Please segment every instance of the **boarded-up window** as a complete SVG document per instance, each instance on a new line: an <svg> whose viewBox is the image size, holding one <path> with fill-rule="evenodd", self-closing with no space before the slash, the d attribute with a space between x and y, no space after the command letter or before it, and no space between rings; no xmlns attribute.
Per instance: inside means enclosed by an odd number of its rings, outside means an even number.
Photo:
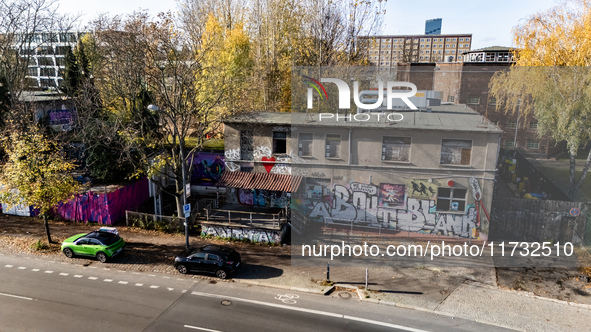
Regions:
<svg viewBox="0 0 591 332"><path fill-rule="evenodd" d="M468 140L443 139L442 143L440 164L464 165L470 165L471 152L472 142Z"/></svg>
<svg viewBox="0 0 591 332"><path fill-rule="evenodd" d="M331 134L327 134L326 136L325 149L325 156L328 158L339 158L340 156L340 147L341 139L340 135Z"/></svg>
<svg viewBox="0 0 591 332"><path fill-rule="evenodd" d="M436 211L443 211L464 212L466 207L466 189L450 188L438 188Z"/></svg>
<svg viewBox="0 0 591 332"><path fill-rule="evenodd" d="M312 156L313 137L313 133L300 133L299 135L298 150L298 155L301 156Z"/></svg>
<svg viewBox="0 0 591 332"><path fill-rule="evenodd" d="M283 154L287 153L287 132L280 131L274 131L273 134L273 153L276 154Z"/></svg>
<svg viewBox="0 0 591 332"><path fill-rule="evenodd" d="M253 134L251 130L241 130L240 133L240 155L241 160L253 160Z"/></svg>
<svg viewBox="0 0 591 332"><path fill-rule="evenodd" d="M401 161L405 162L409 161L411 138L409 137L384 137L382 147L382 160L389 161Z"/></svg>

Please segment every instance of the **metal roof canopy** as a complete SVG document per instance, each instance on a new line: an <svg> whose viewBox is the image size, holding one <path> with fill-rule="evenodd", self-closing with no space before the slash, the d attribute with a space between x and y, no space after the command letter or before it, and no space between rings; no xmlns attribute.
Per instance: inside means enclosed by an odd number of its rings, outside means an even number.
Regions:
<svg viewBox="0 0 591 332"><path fill-rule="evenodd" d="M233 172L225 171L221 178L216 185L230 187L248 189L256 189L287 192L293 192L297 191L302 179L302 176L296 176L280 174L257 173L245 172L238 172L240 171Z"/></svg>

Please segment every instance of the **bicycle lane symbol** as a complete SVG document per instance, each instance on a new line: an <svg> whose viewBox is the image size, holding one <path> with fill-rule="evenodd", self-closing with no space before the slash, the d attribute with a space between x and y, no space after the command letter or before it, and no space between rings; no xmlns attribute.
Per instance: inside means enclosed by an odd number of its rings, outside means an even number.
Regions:
<svg viewBox="0 0 591 332"><path fill-rule="evenodd" d="M286 304L296 304L297 302L295 299L299 298L299 295L293 294L287 294L283 295L279 294L274 298L277 300L279 300Z"/></svg>

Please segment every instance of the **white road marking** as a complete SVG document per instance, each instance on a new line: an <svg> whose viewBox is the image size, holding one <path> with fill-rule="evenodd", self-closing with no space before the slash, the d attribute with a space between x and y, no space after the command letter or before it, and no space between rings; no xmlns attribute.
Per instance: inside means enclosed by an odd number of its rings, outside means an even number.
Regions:
<svg viewBox="0 0 591 332"><path fill-rule="evenodd" d="M159 288L159 286L155 285L151 285L150 288L155 289Z"/></svg>
<svg viewBox="0 0 591 332"><path fill-rule="evenodd" d="M122 284L127 284L130 282L126 281L120 281L117 283Z"/></svg>
<svg viewBox="0 0 591 332"><path fill-rule="evenodd" d="M167 287L167 290L172 291L175 289L173 288Z"/></svg>
<svg viewBox="0 0 591 332"><path fill-rule="evenodd" d="M50 274L54 272L55 271L47 270L43 272L49 274Z"/></svg>
<svg viewBox="0 0 591 332"><path fill-rule="evenodd" d="M89 266L89 268L95 269L98 267L94 266Z"/></svg>
<svg viewBox="0 0 591 332"><path fill-rule="evenodd" d="M39 269L33 268L35 269L31 269L31 271L36 272L41 270Z"/></svg>
<svg viewBox="0 0 591 332"><path fill-rule="evenodd" d="M75 278L81 278L84 276L82 275L74 275Z"/></svg>
<svg viewBox="0 0 591 332"><path fill-rule="evenodd" d="M141 283L137 283L134 285L140 287L144 285Z"/></svg>
<svg viewBox="0 0 591 332"><path fill-rule="evenodd" d="M227 299L236 301L240 301L253 304L278 308L289 310L309 313L331 317L357 321L370 324L388 327L411 332L425 332L427 331L399 325L362 318L358 317L350 316L317 310L296 307L284 305L240 298L227 296L193 291L191 294L198 296L214 298Z"/></svg>
<svg viewBox="0 0 591 332"><path fill-rule="evenodd" d="M170 277L168 276L163 276L164 279L170 279Z"/></svg>
<svg viewBox="0 0 591 332"><path fill-rule="evenodd" d="M18 269L22 270L27 268L23 266L19 266L21 267L18 267Z"/></svg>
<svg viewBox="0 0 591 332"><path fill-rule="evenodd" d="M202 331L211 332L220 332L222 331L210 329L204 328L188 325L184 325L185 328L193 329Z"/></svg>
<svg viewBox="0 0 591 332"><path fill-rule="evenodd" d="M157 275L149 274L148 275L148 276L153 277L155 277Z"/></svg>
<svg viewBox="0 0 591 332"><path fill-rule="evenodd" d="M132 272L132 274L139 275L142 273L136 272Z"/></svg>
<svg viewBox="0 0 591 332"><path fill-rule="evenodd" d="M104 282L111 282L114 280L110 279L104 279Z"/></svg>
<svg viewBox="0 0 591 332"><path fill-rule="evenodd" d="M4 267L10 268L14 266L12 265L5 265Z"/></svg>
<svg viewBox="0 0 591 332"><path fill-rule="evenodd" d="M61 273L58 275L63 276L67 276L70 274L68 273Z"/></svg>
<svg viewBox="0 0 591 332"><path fill-rule="evenodd" d="M26 300L30 300L31 301L35 299L27 297L26 297L15 295L3 293L0 293L0 295L10 297L22 299Z"/></svg>
<svg viewBox="0 0 591 332"><path fill-rule="evenodd" d="M95 277L91 277L93 276L87 278L90 280L96 280L99 278Z"/></svg>

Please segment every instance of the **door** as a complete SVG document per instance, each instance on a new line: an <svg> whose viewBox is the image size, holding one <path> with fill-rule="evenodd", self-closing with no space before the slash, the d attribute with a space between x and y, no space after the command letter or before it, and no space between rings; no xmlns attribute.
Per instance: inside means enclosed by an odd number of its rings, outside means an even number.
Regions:
<svg viewBox="0 0 591 332"><path fill-rule="evenodd" d="M83 255L89 255L88 251L89 249L89 244L88 246L89 240L88 238L84 238L79 240L75 243L76 245L72 248L76 254Z"/></svg>
<svg viewBox="0 0 591 332"><path fill-rule="evenodd" d="M191 270L198 271L206 271L205 264L206 253L198 253L193 255L189 258L187 262L189 266L187 267Z"/></svg>
<svg viewBox="0 0 591 332"><path fill-rule="evenodd" d="M220 265L220 258L218 255L212 254L208 254L204 265L208 272L215 272L215 270L217 270Z"/></svg>

